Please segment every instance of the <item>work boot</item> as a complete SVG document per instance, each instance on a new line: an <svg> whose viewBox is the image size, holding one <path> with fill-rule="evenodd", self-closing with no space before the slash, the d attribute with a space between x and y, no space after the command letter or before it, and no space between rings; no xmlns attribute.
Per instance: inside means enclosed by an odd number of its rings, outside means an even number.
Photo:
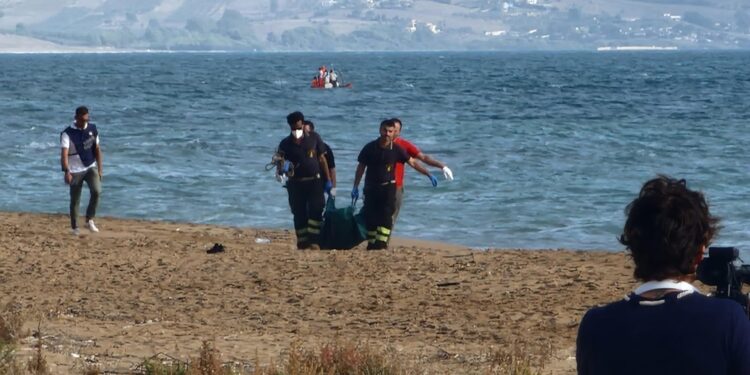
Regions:
<svg viewBox="0 0 750 375"><path fill-rule="evenodd" d="M310 248L310 244L306 242L298 242L297 245L297 249L300 250L307 250Z"/></svg>
<svg viewBox="0 0 750 375"><path fill-rule="evenodd" d="M386 242L378 240L373 244L373 246L371 250L386 250L388 249L388 245L387 242Z"/></svg>

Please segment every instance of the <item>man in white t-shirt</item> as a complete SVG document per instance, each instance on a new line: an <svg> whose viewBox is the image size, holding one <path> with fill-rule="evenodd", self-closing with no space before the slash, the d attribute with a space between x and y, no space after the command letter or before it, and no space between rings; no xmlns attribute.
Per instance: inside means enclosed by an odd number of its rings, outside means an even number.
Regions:
<svg viewBox="0 0 750 375"><path fill-rule="evenodd" d="M338 87L338 78L333 68L331 68L329 75L329 80L333 87Z"/></svg>
<svg viewBox="0 0 750 375"><path fill-rule="evenodd" d="M101 191L102 167L102 153L99 145L100 141L97 126L89 122L89 112L87 107L81 106L76 109L74 123L64 130L61 134L61 164L65 183L70 186L70 211L71 233L75 235L79 234L77 222L79 210L79 206L83 183L87 183L90 193L90 198L86 213L86 227L92 232L99 232L93 220L95 216Z"/></svg>

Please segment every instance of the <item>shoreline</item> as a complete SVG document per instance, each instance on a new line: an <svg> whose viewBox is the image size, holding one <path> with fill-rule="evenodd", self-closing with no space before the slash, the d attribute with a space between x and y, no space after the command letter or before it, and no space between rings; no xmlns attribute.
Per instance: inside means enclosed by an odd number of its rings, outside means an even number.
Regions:
<svg viewBox="0 0 750 375"><path fill-rule="evenodd" d="M106 371L130 371L144 359L159 353L182 359L196 355L203 340L213 340L224 361L259 361L263 365L278 360L294 341L309 346L336 339L368 342L371 346L392 348L399 357L430 374L486 373L492 351L521 345L532 356L545 358L545 373L575 374L574 348L578 322L588 308L622 298L634 285L629 261L624 253L563 250L502 250L478 251L439 243L398 239L389 251L297 251L290 231L104 218L96 220L102 233L74 237L67 232L67 214L0 213L0 269L0 304L15 301L22 306L28 332L35 330L40 319L51 373L69 373L87 358ZM30 335L22 338L18 353L29 356L37 339ZM222 243L227 250L221 254L205 254L212 243ZM271 239L269 244L255 243L256 238Z"/></svg>
<svg viewBox="0 0 750 375"><path fill-rule="evenodd" d="M391 239L394 246L403 247L428 248L444 250L460 250L491 251L498 248L490 246L470 246L451 242L402 236L395 236ZM199 223L185 221L166 219L148 219L108 216L97 216L96 222L109 220L116 221L170 224L189 226L187 225L210 226L219 228L234 229L250 229L267 232L278 232L291 233L292 228L283 228L244 226L238 226L227 224ZM58 212L33 212L4 210L0 210L0 218L6 214L31 215L38 215L59 218L64 226L60 228L60 235L68 235L69 225L68 213ZM82 227L82 234L87 233Z"/></svg>

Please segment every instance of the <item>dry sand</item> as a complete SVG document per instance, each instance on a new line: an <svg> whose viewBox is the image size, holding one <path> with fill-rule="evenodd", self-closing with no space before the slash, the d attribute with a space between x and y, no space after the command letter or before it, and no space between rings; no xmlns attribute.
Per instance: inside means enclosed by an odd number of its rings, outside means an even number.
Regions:
<svg viewBox="0 0 750 375"><path fill-rule="evenodd" d="M336 339L365 342L376 348L386 349L429 374L487 374L491 353L517 344L533 354L548 352L545 374L575 374L574 346L579 320L588 307L621 298L633 288L631 264L623 252L587 252L563 250L508 250L474 251L459 246L395 239L390 251L295 251L291 232L287 231L100 218L96 221L102 233L73 236L67 232L68 218L63 215L0 213L0 303L21 302L30 332L40 324L52 373L80 373L87 361L111 372L131 373L143 359L159 353L183 359L196 356L203 339L214 340L225 361L278 361L294 341L310 347ZM22 339L20 354L28 356L36 339L31 336ZM205 254L214 243L223 243L225 253ZM257 244L256 238L270 239L270 244Z"/></svg>

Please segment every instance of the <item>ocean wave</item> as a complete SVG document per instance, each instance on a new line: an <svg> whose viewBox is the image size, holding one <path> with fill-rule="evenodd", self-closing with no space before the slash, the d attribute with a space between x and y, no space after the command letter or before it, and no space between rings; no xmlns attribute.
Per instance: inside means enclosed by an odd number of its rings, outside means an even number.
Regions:
<svg viewBox="0 0 750 375"><path fill-rule="evenodd" d="M59 148L61 144L54 142L44 142L32 141L32 142L22 145L17 145L18 148L25 150L38 150L55 148Z"/></svg>

